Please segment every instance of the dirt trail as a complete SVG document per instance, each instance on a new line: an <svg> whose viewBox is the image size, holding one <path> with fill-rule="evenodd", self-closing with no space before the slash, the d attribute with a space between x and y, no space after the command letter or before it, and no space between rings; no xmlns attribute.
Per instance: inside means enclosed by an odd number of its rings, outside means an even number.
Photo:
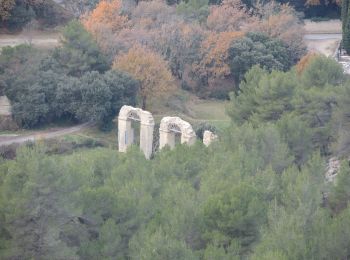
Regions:
<svg viewBox="0 0 350 260"><path fill-rule="evenodd" d="M332 56L334 53L341 39L341 31L342 33L341 24L341 20L334 20L318 22L313 22L309 20L305 20L304 28L306 33L304 39L309 51L315 51L323 54L327 56Z"/></svg>
<svg viewBox="0 0 350 260"><path fill-rule="evenodd" d="M58 33L48 32L38 31L35 31L31 32L22 32L18 34L0 34L0 50L2 47L9 46L14 46L27 43L28 44L32 44L39 47L46 48L52 48L58 45L59 41L60 34Z"/></svg>
<svg viewBox="0 0 350 260"><path fill-rule="evenodd" d="M311 33L318 34L325 34L338 33L342 33L341 22L340 20L333 20L317 22L312 22L311 20L305 19L304 22L305 23L304 28L307 34L313 34Z"/></svg>
<svg viewBox="0 0 350 260"><path fill-rule="evenodd" d="M73 133L78 132L91 126L91 123L86 123L84 124L78 125L73 127L63 128L62 128L58 130L56 129L43 131L39 131L35 133L27 135L18 136L10 135L0 135L0 146L4 146L16 143L17 144L19 144L31 141L33 142L37 140L46 139L50 139L62 136Z"/></svg>

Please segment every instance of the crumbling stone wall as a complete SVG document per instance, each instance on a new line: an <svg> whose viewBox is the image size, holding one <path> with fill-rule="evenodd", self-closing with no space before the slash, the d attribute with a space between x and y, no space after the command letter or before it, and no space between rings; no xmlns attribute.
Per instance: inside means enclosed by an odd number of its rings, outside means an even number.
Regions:
<svg viewBox="0 0 350 260"><path fill-rule="evenodd" d="M154 125L154 119L151 113L143 110L139 108L135 108L131 106L123 106L119 112L118 121L118 136L119 152L126 152L127 148L134 142L134 131L131 125L132 120L140 122L140 148L143 152L148 160L152 154L153 137Z"/></svg>
<svg viewBox="0 0 350 260"><path fill-rule="evenodd" d="M161 121L159 131L160 139L159 144L159 148L162 149L162 148L167 145L171 147L169 148L174 148L175 144L175 137L176 133L180 133L181 135L181 144L185 143L189 145L191 145L195 143L196 139L196 135L191 125L187 122L178 117L164 117Z"/></svg>

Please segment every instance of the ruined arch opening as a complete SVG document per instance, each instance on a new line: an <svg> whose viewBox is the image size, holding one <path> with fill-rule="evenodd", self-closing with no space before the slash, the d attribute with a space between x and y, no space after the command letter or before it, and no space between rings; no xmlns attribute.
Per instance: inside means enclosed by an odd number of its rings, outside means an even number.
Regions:
<svg viewBox="0 0 350 260"><path fill-rule="evenodd" d="M146 158L150 158L152 154L153 135L154 125L154 120L152 114L139 108L135 108L130 106L123 106L119 112L118 121L118 136L119 152L126 152L129 146L135 143L139 143L140 149L144 153Z"/></svg>
<svg viewBox="0 0 350 260"><path fill-rule="evenodd" d="M196 139L196 135L191 125L187 122L178 117L164 117L161 121L159 130L160 140L159 148L161 149L166 146L169 146L170 148L174 148L176 143L177 138L180 139L180 144L184 144L192 145Z"/></svg>
<svg viewBox="0 0 350 260"><path fill-rule="evenodd" d="M135 111L131 111L128 116L128 120L130 120L131 124L131 130L130 134L132 135L131 138L132 140L131 145L135 145L139 146L140 144L140 137L141 133L140 131L141 125L141 121L140 117Z"/></svg>
<svg viewBox="0 0 350 260"><path fill-rule="evenodd" d="M174 139L174 146L176 146L176 144L180 144L181 142L182 131L181 130L179 126L173 123L171 123L170 125L169 123L168 130L173 133Z"/></svg>

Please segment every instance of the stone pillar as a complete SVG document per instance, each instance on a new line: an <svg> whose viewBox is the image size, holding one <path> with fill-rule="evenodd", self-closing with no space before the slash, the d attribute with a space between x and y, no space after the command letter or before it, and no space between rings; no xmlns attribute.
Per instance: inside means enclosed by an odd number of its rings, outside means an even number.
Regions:
<svg viewBox="0 0 350 260"><path fill-rule="evenodd" d="M206 130L205 130L203 134L203 144L208 147L212 142L218 139L218 136L211 132L212 131Z"/></svg>
<svg viewBox="0 0 350 260"><path fill-rule="evenodd" d="M187 143L185 144L189 145L193 145L194 144L196 140L196 136L188 135L186 133L182 133L181 136L181 144Z"/></svg>
<svg viewBox="0 0 350 260"><path fill-rule="evenodd" d="M10 116L12 115L11 108L12 110L11 105L11 104L8 98L6 97L8 96L0 96L0 116Z"/></svg>
<svg viewBox="0 0 350 260"><path fill-rule="evenodd" d="M194 131L193 130L191 125L187 122L178 117L165 117L161 120L159 132L160 134L160 143L159 148L162 149L165 145L169 145L171 149L175 147L175 134L174 129L172 129L174 125L181 130L181 142L182 144L186 143L188 145L192 145L194 144L196 140L196 136Z"/></svg>
<svg viewBox="0 0 350 260"><path fill-rule="evenodd" d="M118 121L118 134L119 152L126 152L127 148L134 142L134 130L131 126L131 120L140 121L140 149L148 160L151 156L153 151L153 132L155 123L152 114L139 108L135 108L130 106L123 106L119 112Z"/></svg>
<svg viewBox="0 0 350 260"><path fill-rule="evenodd" d="M131 126L131 122L132 121L120 118L118 120L118 144L119 152L126 152L128 147L133 143L133 130Z"/></svg>
<svg viewBox="0 0 350 260"><path fill-rule="evenodd" d="M165 147L167 144L172 150L175 146L175 134L169 131L166 131L162 129L159 129L159 149L161 149Z"/></svg>
<svg viewBox="0 0 350 260"><path fill-rule="evenodd" d="M149 159L151 157L153 149L153 139L154 123L152 124L146 124L142 122L141 121L140 132L140 148L143 152L146 158Z"/></svg>

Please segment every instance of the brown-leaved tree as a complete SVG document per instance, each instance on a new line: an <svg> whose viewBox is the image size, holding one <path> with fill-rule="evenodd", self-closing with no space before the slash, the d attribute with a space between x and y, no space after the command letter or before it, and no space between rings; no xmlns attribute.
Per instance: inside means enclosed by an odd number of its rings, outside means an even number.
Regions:
<svg viewBox="0 0 350 260"><path fill-rule="evenodd" d="M82 21L86 29L96 37L101 28L108 29L113 32L120 30L127 26L128 18L125 16L121 15L121 11L122 3L120 0L114 0L110 1L102 0L91 13L88 13L83 16Z"/></svg>
<svg viewBox="0 0 350 260"><path fill-rule="evenodd" d="M174 79L168 67L168 63L162 58L162 56L140 45L134 45L127 53L117 56L112 67L116 69L127 72L141 83L139 95L141 99L143 109L148 108L149 104L148 101L152 98L160 97L165 98L171 95L175 89Z"/></svg>

